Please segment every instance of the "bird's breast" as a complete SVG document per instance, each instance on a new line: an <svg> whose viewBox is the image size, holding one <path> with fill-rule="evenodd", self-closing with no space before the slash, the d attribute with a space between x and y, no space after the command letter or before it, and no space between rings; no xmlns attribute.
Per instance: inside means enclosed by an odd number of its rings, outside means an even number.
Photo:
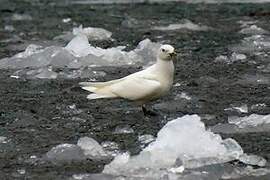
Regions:
<svg viewBox="0 0 270 180"><path fill-rule="evenodd" d="M161 90L160 95L162 95L168 92L171 88L173 84L174 76L174 68L173 64L167 64L166 66L162 66L158 71L159 73L157 77L161 85Z"/></svg>

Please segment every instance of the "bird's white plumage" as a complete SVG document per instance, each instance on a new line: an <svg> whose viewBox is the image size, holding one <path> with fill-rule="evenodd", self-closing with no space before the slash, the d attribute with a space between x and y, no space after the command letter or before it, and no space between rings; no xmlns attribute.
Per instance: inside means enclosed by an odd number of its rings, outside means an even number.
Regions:
<svg viewBox="0 0 270 180"><path fill-rule="evenodd" d="M83 82L79 84L83 87L82 88L93 93L88 96L88 99L109 98L115 98L119 97L135 101L141 104L143 104L148 101L158 98L167 92L171 87L173 82L174 70L174 66L172 60L172 56L174 53L174 48L169 45L163 45L160 49L157 56L157 62L153 65L146 69L127 76L123 78L105 82Z"/></svg>
<svg viewBox="0 0 270 180"><path fill-rule="evenodd" d="M147 77L140 77L136 76L132 78L127 78L124 80L116 84L113 84L111 87L111 91L118 96L121 97L132 100L141 100L145 98L146 97L154 96L156 94L160 91L161 86L160 82L154 79L147 79Z"/></svg>

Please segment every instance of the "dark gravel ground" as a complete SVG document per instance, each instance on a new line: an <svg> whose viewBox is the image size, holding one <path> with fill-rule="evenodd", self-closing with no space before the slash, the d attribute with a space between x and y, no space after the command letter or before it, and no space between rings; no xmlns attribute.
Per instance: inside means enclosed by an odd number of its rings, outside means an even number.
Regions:
<svg viewBox="0 0 270 180"><path fill-rule="evenodd" d="M185 114L214 115L215 119L205 120L207 127L220 123L226 122L229 114L223 110L234 104L246 104L250 106L259 103L264 103L270 107L270 93L269 84L246 84L236 82L245 74L256 74L256 65L246 62L239 62L231 64L219 63L213 63L214 59L221 54L230 54L229 45L239 43L244 37L237 32L241 29L237 21L243 19L258 20L262 28L269 29L270 4L253 5L249 4L216 4L212 5L198 4L169 3L164 5L150 4L96 6L88 5L71 5L64 2L42 1L0 1L0 58L8 57L22 50L31 42L43 43L52 41L53 37L59 35L64 31L70 31L74 25L62 23L62 19L69 17L78 25L103 27L113 32L114 41L92 42L90 43L104 48L118 45L127 45L128 49L134 48L141 39L149 38L154 41L160 41L173 44L180 53L176 66L175 82L183 85L174 88L166 97L152 103L160 115L151 117L144 117L138 106L123 100L107 100L89 101L85 98L87 94L76 85L85 79L66 80L62 79L52 80L39 80L17 79L10 78L12 71L0 70L0 136L4 136L11 140L8 144L0 144L0 179L64 179L75 173L96 173L102 171L105 161L88 161L59 164L55 164L43 161L37 162L28 162L29 157L33 155L41 157L56 145L64 143L76 143L80 137L91 136L99 142L108 141L113 141L118 143L123 151L129 150L133 155L139 152L140 148L137 136L143 134L150 134L155 135L168 120ZM270 132L252 133L223 135L223 137L232 137L238 141L245 152L260 155L268 160L270 156ZM161 32L150 30L147 26L151 21L152 25L169 22L173 23L184 18L212 27L214 29L206 32L195 32L187 30L168 32ZM107 74L101 81L122 77L138 70L142 67L101 67ZM121 135L111 133L118 125L128 125L134 129L134 133ZM34 18L30 21L11 21L10 16L15 13L24 13L29 14ZM120 25L127 16L137 19L140 23L133 28L127 28ZM183 100L174 100L175 95L185 91L195 99L191 102ZM12 24L15 28L15 32L7 32L2 29L7 24ZM18 41L3 42L2 41L16 35L22 39ZM269 114L270 108L256 111L256 113ZM26 169L26 173L22 175L18 174L17 169ZM67 107L73 104L77 105L75 110ZM82 118L76 121L74 117Z"/></svg>

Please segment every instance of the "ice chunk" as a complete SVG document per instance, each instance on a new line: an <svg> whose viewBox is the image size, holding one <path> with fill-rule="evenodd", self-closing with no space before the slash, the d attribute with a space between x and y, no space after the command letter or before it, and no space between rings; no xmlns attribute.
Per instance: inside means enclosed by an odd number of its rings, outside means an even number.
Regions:
<svg viewBox="0 0 270 180"><path fill-rule="evenodd" d="M68 23L71 22L72 19L70 18L66 18L62 19L63 24L64 23Z"/></svg>
<svg viewBox="0 0 270 180"><path fill-rule="evenodd" d="M36 45L29 45L24 52L18 54L10 58L5 58L0 60L0 69L15 69L17 70L12 77L18 78L22 77L27 78L45 78L49 79L62 78L86 78L95 79L98 77L106 75L104 72L93 71L90 67L101 66L115 66L139 64L144 65L154 63L156 58L156 53L161 44L157 43L154 43L147 39L140 42L137 48L128 52L123 50L126 47L121 46L104 49L98 47L94 47L90 45L86 36L82 34L80 34L73 39L66 47L51 46L46 48Z"/></svg>
<svg viewBox="0 0 270 180"><path fill-rule="evenodd" d="M106 142L102 142L101 145L106 153L107 154L113 157L114 157L120 154L120 149L118 144L114 142L108 141L104 141Z"/></svg>
<svg viewBox="0 0 270 180"><path fill-rule="evenodd" d="M241 20L237 22L241 25L241 27L245 28L243 27L248 27L255 24L256 22L257 24L257 21L245 20Z"/></svg>
<svg viewBox="0 0 270 180"><path fill-rule="evenodd" d="M260 104L255 104L251 106L251 110L254 111L261 111L267 108L267 105L264 103L258 103Z"/></svg>
<svg viewBox="0 0 270 180"><path fill-rule="evenodd" d="M234 160L239 158L243 153L243 151L241 147L234 139L228 138L229 139L225 139L222 143L226 149L227 151L225 156L221 157L204 157L191 159L186 157L183 158L183 161L185 168L197 168L203 166L222 163Z"/></svg>
<svg viewBox="0 0 270 180"><path fill-rule="evenodd" d="M169 171L170 172L177 174L178 173L183 173L185 169L185 167L184 166L180 166L175 168L170 168Z"/></svg>
<svg viewBox="0 0 270 180"><path fill-rule="evenodd" d="M103 172L106 173L120 175L120 174L131 175L143 169L147 171L151 169L159 169L170 168L174 166L176 160L180 158L183 162L184 168L185 166L194 167L200 167L209 164L209 159L214 159L213 163L220 163L230 161L238 158L243 152L241 148L236 141L232 140L233 139L222 140L220 136L211 132L206 130L204 124L200 121L200 117L196 115L187 115L180 118L176 119L169 122L159 131L157 139L151 143L137 156L131 156L127 153L116 156L114 160L110 164L106 165ZM191 166L190 160L196 160L196 164Z"/></svg>
<svg viewBox="0 0 270 180"><path fill-rule="evenodd" d="M89 55L84 58L79 59L75 59L68 64L67 67L71 69L78 69L86 67L90 67L95 66L96 62L102 61L101 60L101 59L93 55Z"/></svg>
<svg viewBox="0 0 270 180"><path fill-rule="evenodd" d="M77 28L73 28L73 35L77 36L78 35L82 34L86 35L89 40L107 40L111 38L112 34L111 32L102 28L91 27L83 28L82 25L81 26Z"/></svg>
<svg viewBox="0 0 270 180"><path fill-rule="evenodd" d="M156 58L156 54L161 45L160 43L155 43L150 40L151 39L146 39L139 42L139 43L135 50L129 52L129 57L130 55L131 59L136 59L137 57L137 61L144 61L145 64L153 62L155 62ZM140 57L136 56L138 55L142 57ZM143 57L143 60L140 60L140 58L142 59Z"/></svg>
<svg viewBox="0 0 270 180"><path fill-rule="evenodd" d="M215 62L230 62L229 58L227 56L221 55L215 58Z"/></svg>
<svg viewBox="0 0 270 180"><path fill-rule="evenodd" d="M95 160L101 160L110 158L109 154L106 153L98 142L91 138L87 137L83 137L78 140L77 145L71 144L61 144L54 147L45 155L45 159L48 160L55 162L61 162L80 161L85 160L88 158Z"/></svg>
<svg viewBox="0 0 270 180"><path fill-rule="evenodd" d="M150 143L154 141L155 139L155 137L154 136L149 134L144 134L146 135L140 135L138 138L139 141L141 145L141 148L143 148L149 144Z"/></svg>
<svg viewBox="0 0 270 180"><path fill-rule="evenodd" d="M84 119L77 117L72 117L71 119L72 121L85 123L85 122L88 120Z"/></svg>
<svg viewBox="0 0 270 180"><path fill-rule="evenodd" d="M233 61L243 60L247 59L247 56L244 54L238 54L234 52L231 57L232 61L235 62Z"/></svg>
<svg viewBox="0 0 270 180"><path fill-rule="evenodd" d="M72 32L67 32L62 35L57 36L53 39L60 40L69 41L73 39L75 37L79 35L83 35L86 36L89 41L93 41L110 40L112 35L113 34L109 31L102 28L91 27L83 28L82 25L81 26L73 28ZM67 17L67 19L63 19L64 24L66 21L70 22L71 20L70 18L70 21Z"/></svg>
<svg viewBox="0 0 270 180"><path fill-rule="evenodd" d="M49 161L59 162L76 161L85 159L85 156L82 149L78 146L73 144L61 144L54 147L46 154L46 159L51 160Z"/></svg>
<svg viewBox="0 0 270 180"><path fill-rule="evenodd" d="M17 75L11 75L10 77L13 78L18 79L21 78Z"/></svg>
<svg viewBox="0 0 270 180"><path fill-rule="evenodd" d="M130 161L130 157L129 153L124 153L122 154L121 154L115 157L113 161L104 167L103 173L108 174L115 174L117 175L123 173L122 171L121 173L121 167L125 167L123 166L128 163Z"/></svg>
<svg viewBox="0 0 270 180"><path fill-rule="evenodd" d="M257 35L261 34L265 34L269 33L265 30L255 25L251 25L250 27L247 27L241 30L240 33L245 34Z"/></svg>
<svg viewBox="0 0 270 180"><path fill-rule="evenodd" d="M126 125L120 125L116 127L114 131L114 134L127 134L134 133L134 131L130 126Z"/></svg>
<svg viewBox="0 0 270 180"><path fill-rule="evenodd" d="M91 53L89 51L90 45L89 43L86 35L81 34L77 36L71 40L65 48L68 50L74 55L79 57L88 55L89 54Z"/></svg>
<svg viewBox="0 0 270 180"><path fill-rule="evenodd" d="M230 57L229 57L222 55L219 56L215 58L215 62L224 62L230 64L236 62L240 62L238 61L242 62L246 61L247 57L245 54L239 54L235 52L233 52Z"/></svg>
<svg viewBox="0 0 270 180"><path fill-rule="evenodd" d="M209 121L217 118L217 116L216 115L208 114L201 114L200 116L202 120L204 120Z"/></svg>
<svg viewBox="0 0 270 180"><path fill-rule="evenodd" d="M89 41L95 41L100 40L98 41L105 40L110 40L112 35L113 34L109 31L102 28L91 27L83 28L82 25L81 26L73 28L72 32L66 32L65 34L57 36L53 39L60 40L69 41L71 40L75 37L79 35L82 35L86 36ZM71 21L71 19L69 18L61 20L65 23L67 23Z"/></svg>
<svg viewBox="0 0 270 180"><path fill-rule="evenodd" d="M245 38L244 39L240 44L232 46L230 49L235 52L240 53L257 54L258 52L262 52L270 50L270 39L268 36L262 35L255 35Z"/></svg>
<svg viewBox="0 0 270 180"><path fill-rule="evenodd" d="M262 157L256 155L252 155L242 154L239 159L242 162L246 164L257 166L264 167L266 165L267 161Z"/></svg>
<svg viewBox="0 0 270 180"><path fill-rule="evenodd" d="M1 136L0 137L0 143L7 143L7 137Z"/></svg>
<svg viewBox="0 0 270 180"><path fill-rule="evenodd" d="M180 93L182 94L178 94L175 96L175 100L186 99L187 100L191 100L192 98L188 95L186 94L188 93L182 92Z"/></svg>
<svg viewBox="0 0 270 180"><path fill-rule="evenodd" d="M247 104L243 104L239 106L235 106L230 108L223 109L226 111L235 111L241 113L247 113L248 112L248 108Z"/></svg>
<svg viewBox="0 0 270 180"><path fill-rule="evenodd" d="M75 37L77 37L71 32L62 32L64 33L53 38L55 40L67 42L69 42Z"/></svg>
<svg viewBox="0 0 270 180"><path fill-rule="evenodd" d="M234 139L230 138L226 139L221 143L225 146L225 147L227 150L227 154L229 157L233 157L234 158L239 159L239 158L243 153L243 151L241 147Z"/></svg>
<svg viewBox="0 0 270 180"><path fill-rule="evenodd" d="M20 175L24 175L26 172L26 170L24 169L18 169L17 171Z"/></svg>
<svg viewBox="0 0 270 180"><path fill-rule="evenodd" d="M176 83L172 86L177 87L179 87L183 85L182 83Z"/></svg>
<svg viewBox="0 0 270 180"><path fill-rule="evenodd" d="M43 51L42 48L42 46L37 45L33 44L29 44L31 45L27 46L26 50L24 52L20 53L15 56L17 58L25 58L30 56L36 53L39 53Z"/></svg>
<svg viewBox="0 0 270 180"><path fill-rule="evenodd" d="M103 77L107 74L105 72L101 71L94 71L90 68L81 68L77 70L70 70L66 72L61 72L59 73L59 77L64 78L70 79L77 78L88 78L92 81L96 81L99 77Z"/></svg>
<svg viewBox="0 0 270 180"><path fill-rule="evenodd" d="M70 116L77 115L83 112L82 111L82 110L78 108L77 107L75 104L72 104L67 106L63 105L58 105L56 108L56 109L61 110L64 115L68 115Z"/></svg>
<svg viewBox="0 0 270 180"><path fill-rule="evenodd" d="M120 178L122 177L118 178L112 175L102 174L75 174L71 177L73 178L68 180L126 180L122 178Z"/></svg>
<svg viewBox="0 0 270 180"><path fill-rule="evenodd" d="M20 69L32 67L33 68L38 68L45 67L51 65L55 67L63 67L74 58L74 57L67 52L64 48L52 46L41 50L41 46L31 45L29 45L24 52L18 54L10 58L7 58L0 61L0 68L7 69L7 68L16 69Z"/></svg>
<svg viewBox="0 0 270 180"><path fill-rule="evenodd" d="M80 180L89 179L90 174L75 174L71 177L75 180Z"/></svg>
<svg viewBox="0 0 270 180"><path fill-rule="evenodd" d="M49 67L40 68L38 69L33 69L29 70L27 69L15 71L13 75L9 76L17 79L22 77L32 79L32 78L45 79L56 79L58 76L58 74L51 69L53 68L49 66Z"/></svg>
<svg viewBox="0 0 270 180"><path fill-rule="evenodd" d="M205 26L202 26L195 24L189 20L185 19L187 20L182 20L185 22L178 24L171 24L167 26L157 26L152 28L155 30L166 31L170 31L182 29L186 29L194 31L205 31L209 30L209 27Z"/></svg>
<svg viewBox="0 0 270 180"><path fill-rule="evenodd" d="M87 137L83 137L78 140L77 144L84 152L84 154L92 159L103 159L107 157L108 156L105 152L100 144L92 138Z"/></svg>
<svg viewBox="0 0 270 180"><path fill-rule="evenodd" d="M5 31L11 32L15 31L15 30L14 26L10 25L5 25L4 28Z"/></svg>
<svg viewBox="0 0 270 180"><path fill-rule="evenodd" d="M119 65L132 64L145 61L144 63L147 63L155 60L156 57L155 57L157 50L160 46L160 44L151 42L149 39L144 40L139 43L138 47L135 50L128 52L122 50L126 47L120 46L112 48L104 49L98 47L94 47L89 44L87 39L85 35L79 35L73 39L66 47L66 49L70 51L72 54L78 57L85 57L84 61L92 64L101 65ZM95 61L92 60L94 59ZM74 67L74 62L73 65Z"/></svg>
<svg viewBox="0 0 270 180"><path fill-rule="evenodd" d="M216 133L231 134L238 133L242 133L259 132L266 132L270 131L270 125L268 124L255 126L253 127L249 127L241 128L234 124L230 124L231 123L227 124L218 124L212 127L211 128L212 131Z"/></svg>
<svg viewBox="0 0 270 180"><path fill-rule="evenodd" d="M26 161L25 159L25 162L32 165L36 165L38 162L39 160L40 162L41 158L39 158L35 155L31 155Z"/></svg>
<svg viewBox="0 0 270 180"><path fill-rule="evenodd" d="M252 114L249 116L241 117L233 116L229 116L228 119L229 124L218 124L212 127L211 128L212 131L219 133L228 133L226 134L239 133L258 132L266 132L270 130L270 115L262 115Z"/></svg>
<svg viewBox="0 0 270 180"><path fill-rule="evenodd" d="M28 21L32 20L32 17L30 15L26 14L18 14L16 13L12 15L11 19L14 21Z"/></svg>
<svg viewBox="0 0 270 180"><path fill-rule="evenodd" d="M240 168L235 168L232 172L228 172L222 175L222 179L237 179L243 177L256 177L268 175L268 178L266 177L267 180L269 178L270 170L270 169L263 168L255 169L251 166L246 166L248 167ZM252 179L254 178L249 178Z"/></svg>
<svg viewBox="0 0 270 180"><path fill-rule="evenodd" d="M252 114L249 116L245 117L241 117L233 119L229 119L229 123L234 124L238 126L240 128L252 127L260 125L262 126L266 124L269 124L270 122L270 115L264 115Z"/></svg>
<svg viewBox="0 0 270 180"><path fill-rule="evenodd" d="M47 68L40 69L38 74L34 76L37 78L40 79L56 79L58 75L55 71L54 73L51 67Z"/></svg>

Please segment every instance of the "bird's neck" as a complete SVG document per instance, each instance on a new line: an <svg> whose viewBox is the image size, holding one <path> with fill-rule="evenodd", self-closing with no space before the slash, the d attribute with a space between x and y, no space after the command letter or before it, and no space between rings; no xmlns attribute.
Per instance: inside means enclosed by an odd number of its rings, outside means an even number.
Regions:
<svg viewBox="0 0 270 180"><path fill-rule="evenodd" d="M158 58L157 59L156 66L159 68L165 69L163 68L167 69L168 67L170 69L174 67L173 61L171 60L166 61L168 60L162 60Z"/></svg>
<svg viewBox="0 0 270 180"><path fill-rule="evenodd" d="M172 60L167 60L169 61L159 59L158 57L157 59L156 66L156 70L159 72L164 72L165 77L166 75L170 77L173 77L174 75L174 65Z"/></svg>

